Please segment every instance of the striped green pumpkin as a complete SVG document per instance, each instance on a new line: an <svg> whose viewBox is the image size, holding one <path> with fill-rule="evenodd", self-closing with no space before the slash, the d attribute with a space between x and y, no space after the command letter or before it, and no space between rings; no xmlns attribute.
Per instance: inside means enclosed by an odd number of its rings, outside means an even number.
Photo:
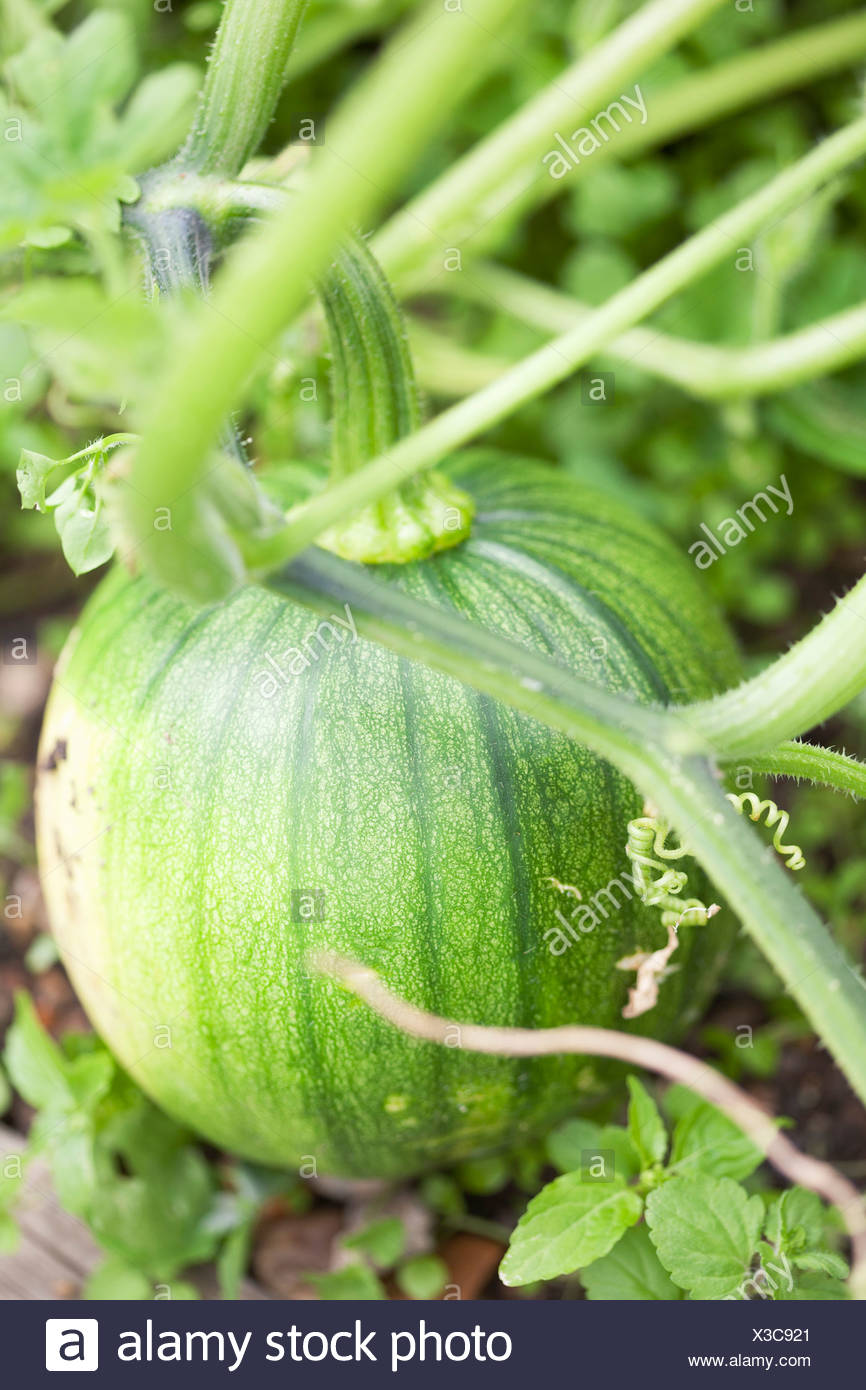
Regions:
<svg viewBox="0 0 866 1390"><path fill-rule="evenodd" d="M47 712L37 798L42 876L60 949L94 1024L136 1079L164 1108L222 1146L262 1162L338 1174L393 1177L514 1144L573 1108L599 1081L599 1068L587 1058L499 1059L407 1040L336 984L305 969L308 948L335 949L379 969L387 983L415 1003L457 1019L537 1027L572 1021L618 1027L630 977L614 967L620 956L664 943L658 912L607 886L628 872L623 845L640 797L614 769L571 741L447 678L351 635L351 614L322 628L312 613L262 589L245 589L217 608L197 612L116 569L94 594L63 656ZM446 605L638 700L703 697L728 682L737 662L730 639L697 586L694 570L645 521L535 465L470 456L448 470L477 500L472 539L423 562L383 568L390 581L423 600ZM664 1037L680 1035L708 997L730 930L723 915L704 927L682 927L677 970L663 983L658 1007L631 1026ZM573 915L578 904L550 881L576 885L598 922Z"/></svg>

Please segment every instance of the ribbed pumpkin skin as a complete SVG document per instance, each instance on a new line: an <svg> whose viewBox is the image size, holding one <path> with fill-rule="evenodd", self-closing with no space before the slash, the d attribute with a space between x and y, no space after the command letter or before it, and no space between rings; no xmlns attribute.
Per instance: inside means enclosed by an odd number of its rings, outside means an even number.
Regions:
<svg viewBox="0 0 866 1390"><path fill-rule="evenodd" d="M639 813L640 797L617 772L581 747L463 686L363 640L309 641L318 619L262 589L243 590L219 608L198 612L115 570L93 596L63 656L46 717L38 794L38 832L44 885L60 950L96 1027L138 1081L169 1111L226 1148L272 1165L316 1164L320 1173L395 1177L516 1142L573 1108L599 1075L587 1058L499 1059L407 1040L342 989L304 968L308 948L334 949L369 964L409 1000L460 1020L538 1027L573 1021L618 1027L630 977L614 967L621 955L663 943L658 913L632 900L563 950L555 912L575 909L548 878L579 886L585 902L628 868L623 850L628 819ZM479 502L472 540L429 561L387 570L388 578L418 597L448 605L616 690L661 700L704 696L731 680L737 661L728 636L702 596L691 568L656 532L609 501L521 462L480 463L475 455L449 471ZM660 1005L640 1021L641 1030L668 1037L680 1034L708 997L731 927L727 912L704 928L682 928L677 971L662 985ZM292 647L321 654L268 698L269 655L288 674ZM317 895L317 920L293 920L293 893Z"/></svg>

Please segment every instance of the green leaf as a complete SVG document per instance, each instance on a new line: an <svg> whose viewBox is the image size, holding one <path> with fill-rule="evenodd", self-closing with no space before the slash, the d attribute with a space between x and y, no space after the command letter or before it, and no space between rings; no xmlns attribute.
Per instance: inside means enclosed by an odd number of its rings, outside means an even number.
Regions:
<svg viewBox="0 0 866 1390"><path fill-rule="evenodd" d="M532 1195L536 1193L542 1184L542 1175L547 1161L544 1145L537 1140L514 1149L510 1155L511 1174L513 1182L521 1191Z"/></svg>
<svg viewBox="0 0 866 1390"><path fill-rule="evenodd" d="M108 1091L116 1070L114 1060L105 1048L91 1053L84 1053L70 1058L66 1065L66 1076L74 1111L91 1111Z"/></svg>
<svg viewBox="0 0 866 1390"><path fill-rule="evenodd" d="M507 1158L501 1155L496 1155L488 1157L469 1160L461 1163L455 1171L455 1177L464 1191L481 1195L493 1193L501 1190L508 1182L511 1175L511 1166Z"/></svg>
<svg viewBox="0 0 866 1390"><path fill-rule="evenodd" d="M65 1208L86 1221L97 1240L118 1265L139 1271L152 1281L171 1280L184 1266L213 1256L220 1237L207 1223L215 1202L216 1175L179 1125L158 1111L126 1075L120 1072L106 1048L94 1038L69 1039L64 1053L40 1027L30 1000L23 995L17 1002L16 1019L8 1038L6 1057L16 1087L39 1110L31 1131L31 1148L48 1156L58 1197Z"/></svg>
<svg viewBox="0 0 866 1390"><path fill-rule="evenodd" d="M23 506L35 506L52 511L65 558L76 576L87 573L107 562L112 556L115 546L102 496L106 481L101 475L112 449L136 438L127 434L115 434L102 438L78 452L58 461L24 450L17 471ZM67 467L78 465L46 498L44 481L56 467Z"/></svg>
<svg viewBox="0 0 866 1390"><path fill-rule="evenodd" d="M150 168L173 153L188 132L202 75L197 68L185 63L175 63L145 77L134 92L119 121L118 142L123 151L126 167L134 171Z"/></svg>
<svg viewBox="0 0 866 1390"><path fill-rule="evenodd" d="M602 1126L580 1119L572 1119L565 1122L549 1135L547 1141L547 1151L551 1161L561 1172L579 1172L583 1170L591 1156L612 1152L613 1173L627 1181L639 1172L641 1163L627 1132L623 1127L614 1125Z"/></svg>
<svg viewBox="0 0 866 1390"><path fill-rule="evenodd" d="M150 1300L153 1296L152 1282L140 1271L110 1256L90 1275L83 1288L83 1297L88 1300L111 1301L134 1300Z"/></svg>
<svg viewBox="0 0 866 1390"><path fill-rule="evenodd" d="M112 296L93 279L71 275L64 278L43 276L32 278L9 290L0 301L0 317L26 326L36 352L72 398L121 405L128 395L140 404L153 383L158 367L170 315L136 296L132 284L127 294Z"/></svg>
<svg viewBox="0 0 866 1390"><path fill-rule="evenodd" d="M845 1297L836 1287L849 1274L848 1265L840 1255L826 1248L827 1213L817 1194L795 1186L780 1194L768 1208L765 1224L765 1237L772 1245L775 1259L787 1262L800 1272L796 1280L796 1289L813 1288L816 1297ZM790 1290L776 1296L793 1298L798 1295Z"/></svg>
<svg viewBox="0 0 866 1390"><path fill-rule="evenodd" d="M168 1298L164 1301L197 1301L201 1299L201 1294L193 1283L183 1280L174 1279L167 1287L168 1291ZM156 1298L159 1300L159 1293Z"/></svg>
<svg viewBox="0 0 866 1390"><path fill-rule="evenodd" d="M29 996L21 992L16 998L15 1020L7 1036L4 1058L6 1067L13 1083L27 1102L38 1109L62 1107L72 1102L63 1055L39 1023L34 1006Z"/></svg>
<svg viewBox="0 0 866 1390"><path fill-rule="evenodd" d="M362 1301L384 1300L386 1296L384 1288L375 1273L365 1264L357 1263L327 1274L319 1275L312 1274L305 1276L306 1281L316 1288L320 1298L325 1300Z"/></svg>
<svg viewBox="0 0 866 1390"><path fill-rule="evenodd" d="M750 1263L757 1247L765 1209L759 1196L748 1197L740 1186L731 1179L700 1176L695 1178L675 1177L664 1183L647 1197L646 1214L652 1240L661 1261L676 1285L686 1290L692 1299L719 1299L734 1297L748 1275Z"/></svg>
<svg viewBox="0 0 866 1390"><path fill-rule="evenodd" d="M448 1279L448 1269L443 1260L434 1255L419 1255L400 1266L396 1273L396 1281L399 1287L410 1299L427 1300L437 1298L441 1293Z"/></svg>
<svg viewBox="0 0 866 1390"><path fill-rule="evenodd" d="M626 1231L610 1252L594 1262L580 1274L589 1301L631 1300L660 1301L681 1299L682 1293L673 1283L660 1262L645 1225L641 1224Z"/></svg>
<svg viewBox="0 0 866 1390"><path fill-rule="evenodd" d="M77 111L85 111L101 102L112 104L125 96L135 79L136 67L132 24L129 16L115 9L96 9L66 37L52 31L36 38L10 65L17 87L26 82L26 95L32 103L41 107L49 106L67 119ZM41 44L44 67L39 73L33 73L34 51Z"/></svg>
<svg viewBox="0 0 866 1390"><path fill-rule="evenodd" d="M378 1266L383 1269L389 1269L400 1259L405 1247L406 1234L403 1222L398 1217L383 1217L348 1237L343 1242L346 1247L363 1251Z"/></svg>
<svg viewBox="0 0 866 1390"><path fill-rule="evenodd" d="M711 1104L689 1093L692 1102L679 1117L673 1131L672 1144L668 1167L681 1176L693 1176L700 1173L740 1180L749 1176L763 1161L763 1154L728 1117Z"/></svg>
<svg viewBox="0 0 866 1390"><path fill-rule="evenodd" d="M21 499L21 506L25 509L44 509L46 505L45 485L50 473L59 466L58 461L26 449L22 449L16 474L16 479Z"/></svg>
<svg viewBox="0 0 866 1390"><path fill-rule="evenodd" d="M277 1196L284 1198L297 1198L300 1194L309 1195L308 1190L297 1175L239 1160L232 1164L231 1173L232 1184L241 1202L253 1208L257 1208L266 1201Z"/></svg>
<svg viewBox="0 0 866 1390"><path fill-rule="evenodd" d="M632 166L611 163L599 166L576 185L569 219L584 246L590 238L604 239L605 244L618 239L665 216L678 199L677 181L670 165L659 159Z"/></svg>
<svg viewBox="0 0 866 1390"><path fill-rule="evenodd" d="M847 1278L850 1271L847 1262L835 1252L815 1250L794 1256L792 1261L796 1268L807 1272L822 1273L836 1279L843 1280Z"/></svg>
<svg viewBox="0 0 866 1390"><path fill-rule="evenodd" d="M802 1188L796 1187L786 1190L773 1201L768 1210L765 1225L765 1235L779 1253L792 1256L820 1246L823 1242L824 1230L826 1218L823 1206L817 1194Z"/></svg>
<svg viewBox="0 0 866 1390"><path fill-rule="evenodd" d="M95 11L68 35L42 27L21 52L6 61L5 74L16 104L5 107L12 123L4 149L4 206L0 218L0 239L8 245L22 239L37 245L58 246L67 237L70 224L86 232L99 228L117 232L119 225L118 199L130 198L125 133L110 109L126 95L136 75L131 19L116 8Z"/></svg>
<svg viewBox="0 0 866 1390"><path fill-rule="evenodd" d="M8 1109L11 1103L12 1095L11 1088L4 1069L0 1064L0 1117L2 1117Z"/></svg>
<svg viewBox="0 0 866 1390"><path fill-rule="evenodd" d="M212 1257L218 1240L207 1228L206 1219L213 1201L214 1176L200 1152L189 1144L173 1153L162 1154L159 1164L148 1163L140 1174L116 1177L95 1194L90 1219L95 1237L104 1248L137 1267L144 1269L155 1281L170 1280L184 1267ZM135 1162L136 1154L125 1156Z"/></svg>
<svg viewBox="0 0 866 1390"><path fill-rule="evenodd" d="M595 1150L601 1147L601 1126L585 1119L575 1118L566 1121L548 1135L546 1142L547 1153L552 1163L563 1173L579 1171L582 1163L582 1156L585 1150Z"/></svg>
<svg viewBox="0 0 866 1390"><path fill-rule="evenodd" d="M638 1079L632 1075L628 1075L627 1082L631 1098L628 1110L628 1134L640 1158L642 1166L647 1168L664 1160L668 1142L665 1126L655 1102Z"/></svg>
<svg viewBox="0 0 866 1390"><path fill-rule="evenodd" d="M77 492L61 503L54 512L55 525L60 538L64 557L75 575L81 575L92 571L108 561L114 552L114 542L100 501L90 508Z"/></svg>
<svg viewBox="0 0 866 1390"><path fill-rule="evenodd" d="M450 1175L436 1173L423 1178L419 1190L421 1198L427 1207L443 1216L458 1217L465 1213L466 1205L463 1193L456 1181Z"/></svg>
<svg viewBox="0 0 866 1390"><path fill-rule="evenodd" d="M500 1278L510 1286L550 1279L588 1265L608 1252L624 1232L640 1218L643 1203L637 1192L626 1187L622 1178L601 1182L583 1182L578 1174L570 1173L554 1180L531 1201L512 1236L510 1247L500 1267Z"/></svg>
<svg viewBox="0 0 866 1390"><path fill-rule="evenodd" d="M249 1218L229 1233L221 1246L216 1262L217 1276L222 1297L227 1300L238 1300L241 1283L247 1267L253 1228L257 1213L254 1212Z"/></svg>
<svg viewBox="0 0 866 1390"><path fill-rule="evenodd" d="M735 1079L743 1070L762 1078L774 1075L778 1063L780 1048L779 1039L767 1028L751 1031L748 1046L743 1046L741 1037L733 1036L725 1029L709 1025L701 1029L700 1038L702 1044L719 1055L721 1062L719 1069ZM756 613L758 607L769 614L771 609L764 607L768 599L771 605L775 603L774 590L763 588L763 581L759 578L749 597L750 609Z"/></svg>
<svg viewBox="0 0 866 1390"><path fill-rule="evenodd" d="M92 1224L92 1204L99 1191L99 1178L95 1149L95 1139L92 1118L83 1113L48 1111L40 1113L29 1135L34 1148L45 1153L49 1158L55 1189L61 1205L69 1212Z"/></svg>
<svg viewBox="0 0 866 1390"><path fill-rule="evenodd" d="M776 1295L776 1301L812 1301L821 1300L844 1301L850 1299L851 1295L845 1284L838 1280L819 1273L803 1273L792 1288L779 1290Z"/></svg>

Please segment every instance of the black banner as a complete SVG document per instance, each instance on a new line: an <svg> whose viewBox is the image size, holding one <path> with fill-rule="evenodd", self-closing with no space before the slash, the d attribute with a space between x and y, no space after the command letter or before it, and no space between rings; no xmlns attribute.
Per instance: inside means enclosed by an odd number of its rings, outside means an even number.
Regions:
<svg viewBox="0 0 866 1390"><path fill-rule="evenodd" d="M52 1385L56 1374L74 1369L120 1390L125 1386L328 1386L494 1387L535 1386L540 1375L567 1384L638 1384L691 1385L745 1371L778 1378L792 1376L791 1384L845 1382L858 1373L865 1318L860 1303L664 1302L407 1302L357 1303L264 1301L245 1303L73 1303L29 1302L0 1304L3 1384Z"/></svg>

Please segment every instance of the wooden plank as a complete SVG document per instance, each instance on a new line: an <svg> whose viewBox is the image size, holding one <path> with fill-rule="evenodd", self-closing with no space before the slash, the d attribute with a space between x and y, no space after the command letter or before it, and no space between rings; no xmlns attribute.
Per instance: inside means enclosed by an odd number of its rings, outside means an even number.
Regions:
<svg viewBox="0 0 866 1390"><path fill-rule="evenodd" d="M103 1255L83 1223L60 1206L54 1193L47 1165L39 1158L25 1167L24 1194L14 1213L22 1231L19 1246L13 1254L0 1257L0 1301L79 1298L86 1278L102 1261ZM0 1124L0 1163L25 1151L26 1141L23 1136ZM213 1268L207 1265L190 1275L205 1299L217 1300L219 1296ZM246 1280L240 1291L240 1299L267 1299L269 1295L252 1281Z"/></svg>
<svg viewBox="0 0 866 1390"><path fill-rule="evenodd" d="M102 1257L84 1224L61 1208L53 1191L47 1166L40 1158L25 1167L24 1193L14 1213L22 1231L18 1249L11 1255L0 1258L0 1297L7 1299L68 1298L78 1296L82 1283ZM0 1163L25 1152L26 1140L14 1131L0 1124Z"/></svg>

